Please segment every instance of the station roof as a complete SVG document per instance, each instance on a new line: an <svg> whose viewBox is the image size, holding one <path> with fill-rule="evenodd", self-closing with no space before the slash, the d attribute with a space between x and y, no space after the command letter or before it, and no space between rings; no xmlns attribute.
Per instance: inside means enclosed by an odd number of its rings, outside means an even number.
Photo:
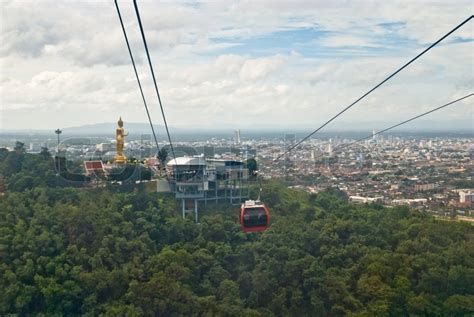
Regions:
<svg viewBox="0 0 474 317"><path fill-rule="evenodd" d="M176 166L196 165L206 165L206 162L204 158L202 157L178 157L175 159L171 159L167 164L167 166L173 166L178 165Z"/></svg>

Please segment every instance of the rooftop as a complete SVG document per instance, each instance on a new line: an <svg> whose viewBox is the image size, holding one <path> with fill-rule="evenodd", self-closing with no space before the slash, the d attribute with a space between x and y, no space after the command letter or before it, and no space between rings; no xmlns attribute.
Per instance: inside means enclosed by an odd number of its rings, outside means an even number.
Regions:
<svg viewBox="0 0 474 317"><path fill-rule="evenodd" d="M167 166L172 166L179 165L183 166L184 165L206 165L206 162L204 158L202 157L178 157L174 159L171 159L167 164Z"/></svg>

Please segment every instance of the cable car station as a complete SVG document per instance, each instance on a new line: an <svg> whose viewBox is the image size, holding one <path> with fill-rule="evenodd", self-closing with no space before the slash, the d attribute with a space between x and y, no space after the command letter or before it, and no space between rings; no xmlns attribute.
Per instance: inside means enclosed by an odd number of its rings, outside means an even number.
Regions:
<svg viewBox="0 0 474 317"><path fill-rule="evenodd" d="M243 162L233 159L223 159L205 158L201 156L197 157L178 157L169 161L166 167L168 175L169 190L174 193L176 198L181 200L183 218L190 212L194 212L195 221L198 222L198 218L199 202L206 204L210 202L227 202L233 205L240 205L245 199L249 197L249 172Z"/></svg>

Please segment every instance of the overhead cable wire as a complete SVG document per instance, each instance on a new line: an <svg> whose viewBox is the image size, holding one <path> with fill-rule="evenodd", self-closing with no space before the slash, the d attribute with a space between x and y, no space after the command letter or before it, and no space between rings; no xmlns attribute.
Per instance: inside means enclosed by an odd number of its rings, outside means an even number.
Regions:
<svg viewBox="0 0 474 317"><path fill-rule="evenodd" d="M282 154L277 157L273 162L276 162L312 136L345 112L354 106L360 101L377 89L408 66L416 60L422 56L441 42L472 19L474 15L472 15L466 19L443 36L420 53L383 80L356 100L332 117L327 121L319 127L313 131L296 143L290 147Z"/></svg>
<svg viewBox="0 0 474 317"><path fill-rule="evenodd" d="M145 97L143 91L140 79L137 70L134 58L131 49L126 31L124 25L120 11L117 1L118 0L115 0L115 4L120 22L126 43L135 74L139 88L142 99L146 110L146 112L152 132L157 149L157 154L160 150L159 145L157 139L152 120L149 111Z"/></svg>
<svg viewBox="0 0 474 317"><path fill-rule="evenodd" d="M138 7L136 0L133 1L133 2L138 22L141 34L145 49L149 65L153 80L156 93L161 111L165 127L173 157L176 164L176 158L168 126L162 103L157 84L156 78L154 72L147 43L145 35L143 26L141 20Z"/></svg>
<svg viewBox="0 0 474 317"><path fill-rule="evenodd" d="M341 145L341 146L335 148L335 150L340 151L353 145L357 143L371 138L375 136L383 133L410 122L427 115L447 107L454 104L471 97L474 96L474 93L469 94L457 99L443 105L430 110L411 118L394 125L362 138L356 140L350 143Z"/></svg>

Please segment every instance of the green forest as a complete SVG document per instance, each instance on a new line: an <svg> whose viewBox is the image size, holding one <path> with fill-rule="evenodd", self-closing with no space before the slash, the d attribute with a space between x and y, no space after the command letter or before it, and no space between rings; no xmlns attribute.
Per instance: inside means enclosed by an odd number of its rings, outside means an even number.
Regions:
<svg viewBox="0 0 474 317"><path fill-rule="evenodd" d="M209 205L201 214L200 224L180 218L180 209L173 196L115 186L97 187L74 187L61 183L54 171L54 161L45 149L38 155L26 154L20 147L13 151L0 150L0 175L4 193L0 198L0 316L472 316L474 312L474 226L465 223L435 220L432 216L403 207L389 208L378 205L356 205L348 203L342 192L332 188L315 195L287 188L276 182L265 182L262 198L271 211L271 227L263 233L244 235L238 223L239 206Z"/></svg>

